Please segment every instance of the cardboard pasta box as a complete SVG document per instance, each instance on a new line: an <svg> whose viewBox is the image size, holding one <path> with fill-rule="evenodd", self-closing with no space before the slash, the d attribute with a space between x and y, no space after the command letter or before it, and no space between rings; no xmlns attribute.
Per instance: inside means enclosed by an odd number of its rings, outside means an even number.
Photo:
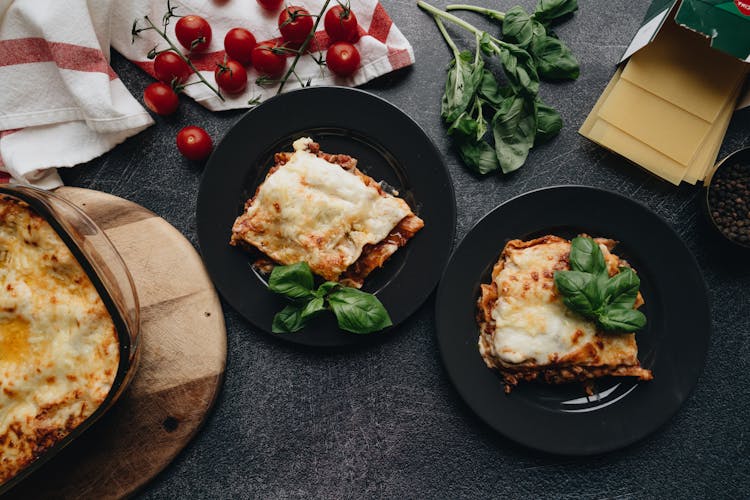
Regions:
<svg viewBox="0 0 750 500"><path fill-rule="evenodd" d="M693 184L704 179L714 163L733 112L736 106L750 67L750 9L743 13L750 0L655 0L650 7L640 28L628 47L614 76L580 129L581 134L676 185L683 181Z"/></svg>

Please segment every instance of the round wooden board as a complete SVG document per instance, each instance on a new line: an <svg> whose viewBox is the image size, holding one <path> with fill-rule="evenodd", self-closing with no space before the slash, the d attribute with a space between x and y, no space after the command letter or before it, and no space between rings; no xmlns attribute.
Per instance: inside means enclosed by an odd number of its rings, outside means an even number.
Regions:
<svg viewBox="0 0 750 500"><path fill-rule="evenodd" d="M132 494L162 471L196 434L212 406L222 383L226 360L226 334L223 315L217 294L197 252L178 230L150 211L132 202L101 192L64 186L55 192L84 210L107 234L128 266L136 286L141 308L141 361L130 387L113 408L79 438L10 492L9 498L119 498Z"/></svg>

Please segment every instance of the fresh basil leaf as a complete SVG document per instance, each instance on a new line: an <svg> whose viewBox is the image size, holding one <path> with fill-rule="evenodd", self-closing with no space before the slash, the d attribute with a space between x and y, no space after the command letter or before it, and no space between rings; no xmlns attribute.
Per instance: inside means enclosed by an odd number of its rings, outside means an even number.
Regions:
<svg viewBox="0 0 750 500"><path fill-rule="evenodd" d="M571 249L569 259L571 269L597 275L606 272L606 264L603 255L599 246L591 237L575 237L571 242Z"/></svg>
<svg viewBox="0 0 750 500"><path fill-rule="evenodd" d="M569 47L560 40L552 36L545 35L541 37L535 37L531 43L529 50L535 62L537 71L540 77L550 80L577 79L580 73L580 67L578 62Z"/></svg>
<svg viewBox="0 0 750 500"><path fill-rule="evenodd" d="M470 116L465 111L452 123L448 129L448 133L452 135L459 135L465 137L476 137L477 135L479 125L477 121Z"/></svg>
<svg viewBox="0 0 750 500"><path fill-rule="evenodd" d="M604 300L601 294L594 275L585 272L577 271L557 271L554 275L554 282L562 298L564 304L570 309L586 317L595 318Z"/></svg>
<svg viewBox="0 0 750 500"><path fill-rule="evenodd" d="M621 267L618 274L614 275L606 283L605 294L605 298L609 308L613 308L632 309L638 294L640 284L640 280L637 275L631 268L625 267Z"/></svg>
<svg viewBox="0 0 750 500"><path fill-rule="evenodd" d="M534 143L536 145L541 144L549 140L558 134L562 127L562 120L558 112L553 108L542 102L538 98L535 102L535 106L537 121L537 129Z"/></svg>
<svg viewBox="0 0 750 500"><path fill-rule="evenodd" d="M452 62L448 72L441 108L441 114L446 122L451 123L469 106L481 79L484 64L481 58L477 58L468 51L463 51Z"/></svg>
<svg viewBox="0 0 750 500"><path fill-rule="evenodd" d="M487 32L483 32L479 40L478 45L482 51L488 55L492 56L496 55L499 59L503 67L506 76L514 92L534 95L538 94L539 80L533 59L529 53L524 49L512 44L506 44L498 45Z"/></svg>
<svg viewBox="0 0 750 500"><path fill-rule="evenodd" d="M533 20L529 14L527 14L523 8L519 6L515 6L507 11L503 20L502 26L503 40L510 38L522 47L528 45L531 41L534 29Z"/></svg>
<svg viewBox="0 0 750 500"><path fill-rule="evenodd" d="M487 132L488 128L488 124L484 117L484 113L483 106L484 101L478 97L476 100L476 116L475 120L476 124L476 132L475 137L476 141L481 141Z"/></svg>
<svg viewBox="0 0 750 500"><path fill-rule="evenodd" d="M534 18L539 21L546 24L556 19L575 12L578 8L577 0L539 0L533 15Z"/></svg>
<svg viewBox="0 0 750 500"><path fill-rule="evenodd" d="M484 137L487 132L487 121L484 117L484 107L486 103L482 98L477 96L474 100L474 105L471 111L471 115L476 122L477 126L476 133L474 137L477 141L481 141Z"/></svg>
<svg viewBox="0 0 750 500"><path fill-rule="evenodd" d="M325 304L325 298L315 297L306 304L303 308L300 313L300 317L303 324L308 320L320 312L326 309Z"/></svg>
<svg viewBox="0 0 750 500"><path fill-rule="evenodd" d="M532 37L530 43L531 44L536 40L547 36L547 30L543 24L536 20L532 20Z"/></svg>
<svg viewBox="0 0 750 500"><path fill-rule="evenodd" d="M337 318L339 327L344 330L359 334L365 334L377 331L392 325L391 319L383 305L374 295L347 287L342 287L335 290L327 297L332 310Z"/></svg>
<svg viewBox="0 0 750 500"><path fill-rule="evenodd" d="M338 282L327 281L319 286L317 290L313 292L314 297L323 298L333 289L340 286Z"/></svg>
<svg viewBox="0 0 750 500"><path fill-rule="evenodd" d="M537 127L536 120L536 115L533 108L533 102L522 96L515 95L507 98L500 106L492 120L492 128L495 145L495 150L499 165L504 173L508 173L517 169L523 165L534 142Z"/></svg>
<svg viewBox="0 0 750 500"><path fill-rule="evenodd" d="M521 93L536 96L539 88L539 78L533 58L526 50L514 45L500 46L498 55L506 76L511 86L516 93Z"/></svg>
<svg viewBox="0 0 750 500"><path fill-rule="evenodd" d="M485 54L489 56L493 56L499 52L497 44L495 44L491 37L487 32L483 32L480 37L478 44L479 49Z"/></svg>
<svg viewBox="0 0 750 500"><path fill-rule="evenodd" d="M305 322L302 317L303 306L295 304L291 304L287 306L274 316L272 324L272 333L292 333L298 331L304 327Z"/></svg>
<svg viewBox="0 0 750 500"><path fill-rule="evenodd" d="M596 320L603 329L611 331L619 331L628 333L637 331L641 329L645 326L647 321L645 315L640 311L633 309L626 309L617 307L613 308L609 307Z"/></svg>
<svg viewBox="0 0 750 500"><path fill-rule="evenodd" d="M494 148L484 140L477 140L470 138L464 138L457 141L457 145L460 157L467 167L478 173L484 175L497 171L500 167Z"/></svg>
<svg viewBox="0 0 750 500"><path fill-rule="evenodd" d="M312 294L312 290L314 283L313 275L307 263L302 262L290 265L274 267L269 280L268 288L273 292L278 293L295 300L304 299L309 298Z"/></svg>
<svg viewBox="0 0 750 500"><path fill-rule="evenodd" d="M478 90L478 93L488 102L493 105L498 106L508 97L513 93L512 89L507 86L500 86L495 77L490 71L484 69Z"/></svg>

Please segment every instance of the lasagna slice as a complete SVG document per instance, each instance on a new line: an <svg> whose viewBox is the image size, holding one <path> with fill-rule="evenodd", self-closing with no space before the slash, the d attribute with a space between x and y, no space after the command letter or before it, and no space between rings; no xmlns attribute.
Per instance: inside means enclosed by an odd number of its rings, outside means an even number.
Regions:
<svg viewBox="0 0 750 500"><path fill-rule="evenodd" d="M570 241L549 235L528 241L512 240L505 247L493 269L491 283L481 285L481 293L478 301L479 351L488 367L498 370L504 379L506 394L521 380L531 381L537 379L554 384L575 381L585 381L604 376L631 376L645 381L653 378L651 371L639 366L635 333L605 333L593 322L568 309L557 292L553 279L555 271L569 270ZM617 274L619 267L629 265L611 252L615 244L613 240L597 238L597 242L604 256L610 276ZM644 302L639 291L634 307L639 308Z"/></svg>
<svg viewBox="0 0 750 500"><path fill-rule="evenodd" d="M306 262L314 273L326 279L359 288L370 273L381 265L423 227L423 221L415 215L404 200L385 192L379 183L356 168L357 160L347 155L323 153L311 138L301 138L293 143L294 153L283 152L275 154L275 163L253 197L245 203L245 212L237 218L233 226L230 244L257 249L274 262L283 265Z"/></svg>

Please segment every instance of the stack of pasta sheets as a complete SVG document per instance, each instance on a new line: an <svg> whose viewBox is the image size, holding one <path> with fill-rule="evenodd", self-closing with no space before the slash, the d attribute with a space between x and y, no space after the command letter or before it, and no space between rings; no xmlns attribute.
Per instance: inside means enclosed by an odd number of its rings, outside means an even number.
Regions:
<svg viewBox="0 0 750 500"><path fill-rule="evenodd" d="M747 72L747 65L738 59L711 48L706 38L674 23L673 19L667 19L654 40L632 56L624 67L619 68L580 129L581 134L676 185L683 181L693 184L704 179L715 161Z"/></svg>

